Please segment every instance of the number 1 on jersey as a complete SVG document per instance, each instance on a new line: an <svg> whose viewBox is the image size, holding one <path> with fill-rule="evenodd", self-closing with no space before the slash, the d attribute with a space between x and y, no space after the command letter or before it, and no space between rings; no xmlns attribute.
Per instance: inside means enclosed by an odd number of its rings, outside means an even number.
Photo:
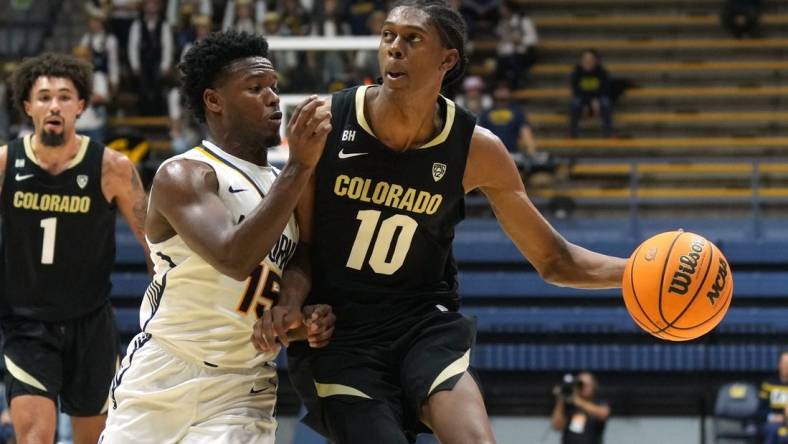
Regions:
<svg viewBox="0 0 788 444"><path fill-rule="evenodd" d="M382 221L378 230L378 223L380 219L381 212L376 210L360 210L356 216L361 222L352 248L346 266L353 269L361 270L372 240L377 229L377 236L369 261L371 268L378 274L392 275L402 266L411 246L412 240L419 223L409 216L398 214L390 217ZM399 235L391 253L391 245L399 229Z"/></svg>
<svg viewBox="0 0 788 444"><path fill-rule="evenodd" d="M54 260L54 255L56 232L57 219L53 217L41 219L40 226L43 230L43 237L41 259L41 264L53 264Z"/></svg>

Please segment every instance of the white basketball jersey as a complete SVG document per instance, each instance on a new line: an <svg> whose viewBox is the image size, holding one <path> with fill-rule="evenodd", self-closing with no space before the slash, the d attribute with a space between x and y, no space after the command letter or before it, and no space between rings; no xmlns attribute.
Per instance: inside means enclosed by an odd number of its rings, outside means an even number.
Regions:
<svg viewBox="0 0 788 444"><path fill-rule="evenodd" d="M238 281L218 271L189 247L178 234L160 243L148 242L155 272L153 280L146 292L140 311L141 329L178 354L208 365L226 368L252 368L275 358L275 353L259 354L250 342L253 324L273 302L274 297L278 294L282 270L295 253L299 232L292 215L283 233L268 255L245 281ZM239 222L261 203L263 196L268 192L278 173L274 167L262 167L230 155L208 141L203 141L202 145L169 159L165 163L178 159L189 159L206 163L214 169L218 180L220 197L232 214L234 220ZM204 221L195 220L190 223L199 224Z"/></svg>

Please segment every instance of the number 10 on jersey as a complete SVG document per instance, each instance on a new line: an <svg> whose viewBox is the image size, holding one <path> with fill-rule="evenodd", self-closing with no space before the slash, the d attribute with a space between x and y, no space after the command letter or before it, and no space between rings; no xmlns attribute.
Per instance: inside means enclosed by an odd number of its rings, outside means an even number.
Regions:
<svg viewBox="0 0 788 444"><path fill-rule="evenodd" d="M385 219L379 224L381 212L376 210L360 210L357 215L360 225L352 248L346 266L356 270L361 270L376 231L377 235L368 263L377 274L391 275L397 271L403 264L411 247L412 242L418 223L412 218L406 215L398 214Z"/></svg>

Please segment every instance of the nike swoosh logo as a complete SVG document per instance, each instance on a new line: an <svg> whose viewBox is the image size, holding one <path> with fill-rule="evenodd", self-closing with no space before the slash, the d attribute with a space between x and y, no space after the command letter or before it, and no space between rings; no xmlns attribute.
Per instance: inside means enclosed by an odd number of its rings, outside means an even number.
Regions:
<svg viewBox="0 0 788 444"><path fill-rule="evenodd" d="M247 189L234 189L231 184L229 187L229 192L234 194L235 193L244 192L242 191L247 191Z"/></svg>
<svg viewBox="0 0 788 444"><path fill-rule="evenodd" d="M338 154L339 159L344 159L369 154L365 152L353 153L346 153L344 152L344 148L342 148Z"/></svg>
<svg viewBox="0 0 788 444"><path fill-rule="evenodd" d="M269 378L268 383L271 384L267 387L262 388L258 390L255 390L254 384L253 386L250 390L249 394L257 394L262 392L271 391L276 391L277 383L275 379L273 378Z"/></svg>
<svg viewBox="0 0 788 444"><path fill-rule="evenodd" d="M15 177L15 180L18 181L23 181L28 179L34 177L34 174L20 175L18 172Z"/></svg>

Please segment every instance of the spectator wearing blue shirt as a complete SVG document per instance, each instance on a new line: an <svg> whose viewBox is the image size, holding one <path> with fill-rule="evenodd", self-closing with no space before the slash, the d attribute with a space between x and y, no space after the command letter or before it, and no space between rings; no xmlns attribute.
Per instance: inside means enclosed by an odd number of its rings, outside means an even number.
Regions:
<svg viewBox="0 0 788 444"><path fill-rule="evenodd" d="M536 144L526 115L519 105L512 103L512 91L508 83L500 82L493 91L493 105L482 112L479 121L479 125L488 129L498 136L516 160L522 159L523 155L530 157L536 156Z"/></svg>
<svg viewBox="0 0 788 444"><path fill-rule="evenodd" d="M767 434L765 444L788 444L788 405L786 405L783 414L783 423L781 426L771 429L769 433Z"/></svg>
<svg viewBox="0 0 788 444"><path fill-rule="evenodd" d="M571 86L573 95L570 107L570 136L574 138L578 136L578 128L580 117L585 110L589 110L591 114L600 116L602 123L602 133L604 137L610 137L613 131L612 116L612 107L610 81L607 70L602 66L597 51L589 49L584 51L571 76Z"/></svg>

